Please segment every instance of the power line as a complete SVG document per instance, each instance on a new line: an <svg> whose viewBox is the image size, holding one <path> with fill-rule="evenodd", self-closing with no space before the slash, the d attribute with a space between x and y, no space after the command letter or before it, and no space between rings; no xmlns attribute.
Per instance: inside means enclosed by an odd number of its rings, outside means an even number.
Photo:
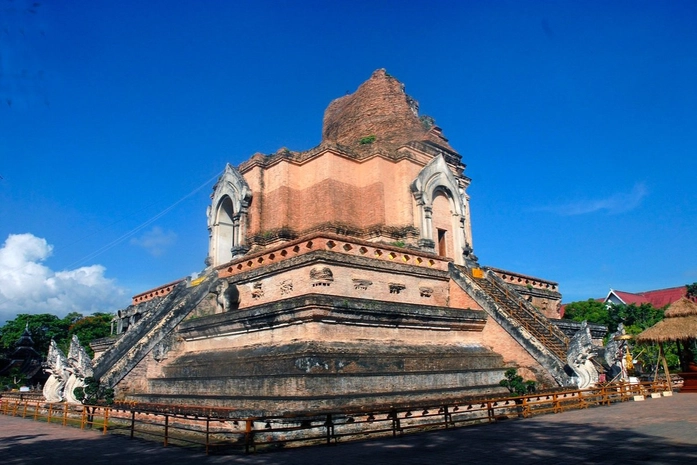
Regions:
<svg viewBox="0 0 697 465"><path fill-rule="evenodd" d="M94 258L109 250L134 235L171 211L178 205L187 199L192 196L218 178L223 172L221 171L187 194L163 210L121 236L102 247L65 267L69 269ZM124 217L85 237L89 237L106 228L121 221L128 217ZM25 263L24 265L10 270L17 271L23 269L31 263ZM0 299L0 305L3 305L11 300L8 298ZM142 211L145 207L137 212Z"/></svg>
<svg viewBox="0 0 697 465"><path fill-rule="evenodd" d="M129 231L118 238L95 251L76 261L70 264L67 268L71 268L85 262L98 256L116 246L164 216L185 200L192 196L203 188L210 185L211 182L219 177L223 173L221 171L186 195L149 219Z"/></svg>

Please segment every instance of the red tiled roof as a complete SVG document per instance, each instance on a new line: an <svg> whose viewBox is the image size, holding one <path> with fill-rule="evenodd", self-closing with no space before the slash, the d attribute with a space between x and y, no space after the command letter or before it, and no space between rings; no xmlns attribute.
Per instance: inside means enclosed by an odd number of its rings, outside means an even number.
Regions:
<svg viewBox="0 0 697 465"><path fill-rule="evenodd" d="M654 307L659 308L677 301L681 298L686 296L687 290L686 286L681 286L679 287L650 291L642 293Z"/></svg>
<svg viewBox="0 0 697 465"><path fill-rule="evenodd" d="M631 293L614 290L612 292L623 301L627 304L633 304L640 305L647 302L656 308L661 308L674 302L685 296L687 290L685 286L678 287L635 293Z"/></svg>
<svg viewBox="0 0 697 465"><path fill-rule="evenodd" d="M613 290L612 293L614 294L626 304L634 304L639 305L643 303L650 303L644 296L640 294L636 294L622 291Z"/></svg>

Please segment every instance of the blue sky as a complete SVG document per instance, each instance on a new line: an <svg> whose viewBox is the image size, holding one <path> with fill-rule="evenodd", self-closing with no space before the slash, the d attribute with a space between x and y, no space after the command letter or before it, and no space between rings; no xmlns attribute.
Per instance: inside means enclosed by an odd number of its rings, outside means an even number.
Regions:
<svg viewBox="0 0 697 465"><path fill-rule="evenodd" d="M697 3L692 1L651 2L535 1L258 1L38 2L0 0L0 322L20 312L114 311L127 305L131 295L201 270L207 251L206 209L214 179L228 161L236 165L256 152L271 153L282 147L304 151L320 143L323 112L330 101L356 89L375 69L385 68L406 85L406 91L420 102L421 114L432 115L468 167L475 251L481 263L558 281L566 302L605 295L610 287L632 292L697 282L697 188Z"/></svg>

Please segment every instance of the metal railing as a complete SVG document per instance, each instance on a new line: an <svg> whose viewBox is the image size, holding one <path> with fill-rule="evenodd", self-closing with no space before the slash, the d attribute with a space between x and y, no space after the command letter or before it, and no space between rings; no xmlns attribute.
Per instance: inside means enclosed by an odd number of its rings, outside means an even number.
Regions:
<svg viewBox="0 0 697 465"><path fill-rule="evenodd" d="M124 403L112 406L86 406L63 403L56 404L3 397L0 401L0 414L32 419L38 421L100 430L105 434L109 431L161 441L163 446L174 445L203 448L207 454L217 449L235 449L249 452L259 447L278 445L336 443L342 440L363 439L373 436L395 436L414 431L458 427L475 424L490 423L509 418L526 418L538 415L611 404L633 399L637 396L659 397L673 391L664 380L634 384L610 384L590 389L532 393L528 395L490 398L467 398L390 406L356 408L332 411L311 411L292 414L254 417L240 417L239 412L233 409L177 405Z"/></svg>

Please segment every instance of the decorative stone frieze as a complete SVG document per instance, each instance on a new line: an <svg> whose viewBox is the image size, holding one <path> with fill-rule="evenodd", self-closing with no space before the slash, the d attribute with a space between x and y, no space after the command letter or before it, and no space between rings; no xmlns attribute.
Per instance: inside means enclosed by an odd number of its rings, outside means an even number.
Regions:
<svg viewBox="0 0 697 465"><path fill-rule="evenodd" d="M310 272L310 278L312 282L312 287L323 286L329 286L334 280L333 274L330 268L326 267L321 268L312 268Z"/></svg>
<svg viewBox="0 0 697 465"><path fill-rule="evenodd" d="M282 281L279 287L281 295L285 295L290 294L293 290L293 284L292 280L288 279Z"/></svg>
<svg viewBox="0 0 697 465"><path fill-rule="evenodd" d="M252 284L252 292L251 294L253 299L257 300L263 297L264 296L263 283L259 281Z"/></svg>
<svg viewBox="0 0 697 465"><path fill-rule="evenodd" d="M365 291L374 283L370 280L366 279L354 278L352 280L354 287L355 290L361 290Z"/></svg>
<svg viewBox="0 0 697 465"><path fill-rule="evenodd" d="M391 294L400 294L406 287L406 285L399 283L388 283L390 295Z"/></svg>
<svg viewBox="0 0 697 465"><path fill-rule="evenodd" d="M432 287L423 286L419 288L420 292L420 296L426 298L430 298L432 295L434 291Z"/></svg>

